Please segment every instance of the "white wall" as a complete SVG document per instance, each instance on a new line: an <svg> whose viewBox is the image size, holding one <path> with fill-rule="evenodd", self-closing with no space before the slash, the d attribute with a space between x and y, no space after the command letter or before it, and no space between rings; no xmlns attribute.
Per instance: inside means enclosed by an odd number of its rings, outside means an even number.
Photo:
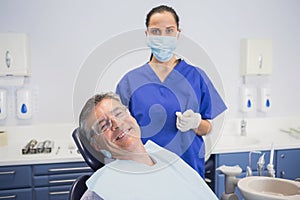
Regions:
<svg viewBox="0 0 300 200"><path fill-rule="evenodd" d="M30 36L32 72L29 85L37 91L36 111L33 123L64 123L73 122L73 92L76 79L83 63L93 50L103 42L120 33L144 27L145 15L152 7L165 2L175 8L180 17L180 23L183 33L199 44L207 53L215 65L223 81L228 108L227 118L241 117L241 113L238 110L238 88L242 83L242 79L239 75L240 49L240 38L263 38L272 39L274 44L274 55L273 74L266 78L262 77L248 78L247 84L254 87L262 85L267 85L272 89L273 108L266 116L254 111L250 117L263 117L299 116L300 110L299 76L300 72L300 28L299 24L300 18L300 0L230 0L224 1L220 0L150 1L131 0L127 1L81 0L46 0L42 1L36 0L0 0L0 32L21 32L26 33ZM148 57L144 58L145 63Z"/></svg>

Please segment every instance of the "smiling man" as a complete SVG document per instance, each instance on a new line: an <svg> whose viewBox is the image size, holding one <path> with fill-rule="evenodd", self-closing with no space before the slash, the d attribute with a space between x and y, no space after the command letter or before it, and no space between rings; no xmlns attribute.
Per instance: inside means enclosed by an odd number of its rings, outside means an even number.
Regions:
<svg viewBox="0 0 300 200"><path fill-rule="evenodd" d="M113 161L96 171L87 182L88 189L81 199L85 200L94 199L92 200L111 199L122 200L126 199L130 200L135 199L181 199L185 198L190 200L197 199L218 199L203 180L198 173L182 160L175 154L159 146L151 141L148 141L144 146L141 140L141 131L135 119L131 115L128 110L121 102L118 96L113 93L106 93L104 94L96 95L89 99L83 108L80 115L80 133L87 138L91 146L97 151L107 157L113 159Z"/></svg>

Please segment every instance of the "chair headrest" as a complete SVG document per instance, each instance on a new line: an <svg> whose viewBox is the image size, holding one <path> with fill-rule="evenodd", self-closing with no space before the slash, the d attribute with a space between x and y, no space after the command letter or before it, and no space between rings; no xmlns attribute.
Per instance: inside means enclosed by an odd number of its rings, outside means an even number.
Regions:
<svg viewBox="0 0 300 200"><path fill-rule="evenodd" d="M79 151L83 157L86 163L95 171L104 166L105 160L104 155L101 153L96 151L90 144L86 137L85 137L80 134L80 130L81 129L77 128L73 131L72 136Z"/></svg>

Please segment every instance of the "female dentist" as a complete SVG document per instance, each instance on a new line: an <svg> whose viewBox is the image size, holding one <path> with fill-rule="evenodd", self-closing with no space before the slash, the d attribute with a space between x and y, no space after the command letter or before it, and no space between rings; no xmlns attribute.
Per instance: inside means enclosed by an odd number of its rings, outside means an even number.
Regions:
<svg viewBox="0 0 300 200"><path fill-rule="evenodd" d="M146 16L146 34L147 44L152 52L150 61L138 68L134 69L123 76L117 86L116 91L120 96L123 104L127 106L132 114L136 119L142 129L142 140L145 144L149 139L177 154L193 168L204 178L205 152L205 146L202 137L210 132L211 128L210 120L214 118L226 110L226 106L219 94L208 77L203 70L187 63L184 60L176 58L173 53L180 35L179 22L179 18L174 9L168 6L162 5L152 9ZM156 133L151 135L146 133Z"/></svg>

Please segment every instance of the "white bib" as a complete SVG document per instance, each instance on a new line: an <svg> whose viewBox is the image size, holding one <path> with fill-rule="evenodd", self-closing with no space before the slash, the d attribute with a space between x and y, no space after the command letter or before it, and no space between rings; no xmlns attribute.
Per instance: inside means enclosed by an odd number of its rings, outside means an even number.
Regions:
<svg viewBox="0 0 300 200"><path fill-rule="evenodd" d="M88 189L93 191L105 200L154 200L180 199L197 200L212 200L217 198L198 173L175 154L165 149L150 141L148 141L145 146L147 151L156 164L154 166L150 166L133 161L125 160L116 160L106 165L94 173L90 179L87 182Z"/></svg>

